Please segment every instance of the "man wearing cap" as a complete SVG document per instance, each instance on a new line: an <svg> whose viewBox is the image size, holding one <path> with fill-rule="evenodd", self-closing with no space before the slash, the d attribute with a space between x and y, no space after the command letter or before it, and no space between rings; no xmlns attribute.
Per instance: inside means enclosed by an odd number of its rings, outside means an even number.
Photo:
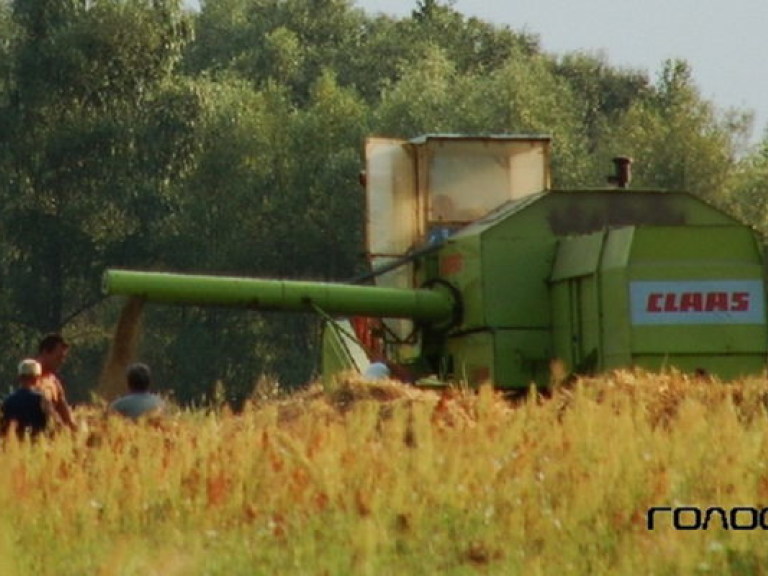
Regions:
<svg viewBox="0 0 768 576"><path fill-rule="evenodd" d="M18 366L18 379L19 387L9 396L5 399L2 405L2 418L0 418L0 435L7 436L9 432L14 431L19 439L29 436L33 438L41 433L56 419L56 415L51 404L41 391L38 386L42 373L42 366L34 359L24 359Z"/></svg>
<svg viewBox="0 0 768 576"><path fill-rule="evenodd" d="M142 363L134 363L129 366L126 371L128 394L112 402L109 407L110 411L124 416L133 420L137 420L142 417L160 414L164 407L164 401L157 395L150 392L151 374L149 367Z"/></svg>
<svg viewBox="0 0 768 576"><path fill-rule="evenodd" d="M51 404L61 422L73 430L77 430L77 426L74 420L71 409L67 401L63 385L57 374L57 372L66 359L69 349L69 345L60 334L52 333L43 337L38 346L38 354L36 358L42 368L42 375L39 380L38 387Z"/></svg>

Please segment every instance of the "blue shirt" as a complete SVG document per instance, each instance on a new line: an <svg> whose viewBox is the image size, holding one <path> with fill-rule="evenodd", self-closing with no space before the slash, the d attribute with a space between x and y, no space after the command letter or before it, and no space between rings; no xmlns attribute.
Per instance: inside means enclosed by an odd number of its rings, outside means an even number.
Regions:
<svg viewBox="0 0 768 576"><path fill-rule="evenodd" d="M161 412L164 406L163 400L155 394L146 392L128 394L116 400L110 404L110 410L118 413L124 416L135 420L145 415L155 414Z"/></svg>

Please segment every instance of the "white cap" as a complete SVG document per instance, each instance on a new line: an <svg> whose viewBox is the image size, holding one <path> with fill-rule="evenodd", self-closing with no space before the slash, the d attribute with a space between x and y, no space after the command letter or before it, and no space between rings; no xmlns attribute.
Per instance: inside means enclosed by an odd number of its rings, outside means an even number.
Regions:
<svg viewBox="0 0 768 576"><path fill-rule="evenodd" d="M34 359L28 358L21 361L18 366L18 376L34 376L38 377L42 375L42 368L40 363Z"/></svg>
<svg viewBox="0 0 768 576"><path fill-rule="evenodd" d="M390 371L388 367L384 363L380 362L375 362L370 364L363 374L364 378L372 380L379 380L388 379L390 376Z"/></svg>

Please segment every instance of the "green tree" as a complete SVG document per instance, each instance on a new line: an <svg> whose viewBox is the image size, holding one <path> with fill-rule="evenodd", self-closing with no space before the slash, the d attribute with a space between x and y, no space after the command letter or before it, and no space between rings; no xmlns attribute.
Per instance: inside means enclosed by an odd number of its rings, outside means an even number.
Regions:
<svg viewBox="0 0 768 576"><path fill-rule="evenodd" d="M361 163L362 142L367 132L367 109L353 89L341 87L332 71L325 71L311 87L308 105L297 113L292 131L290 155L298 162L289 186L281 196L278 210L288 224L280 243L286 247L294 246L304 275L323 279L341 279L353 275L360 263L358 256L362 242L364 195L358 179Z"/></svg>
<svg viewBox="0 0 768 576"><path fill-rule="evenodd" d="M766 191L768 187L768 138L764 138L756 150L740 160L731 180L729 203L728 207L744 221L752 224L759 230L764 237L768 237L768 195Z"/></svg>
<svg viewBox="0 0 768 576"><path fill-rule="evenodd" d="M10 94L0 108L0 123L6 128L0 136L3 178L0 185L4 239L0 261L4 286L12 294L4 319L24 329L26 346L42 332L71 326L75 318L100 301L99 279L105 265L128 263L139 258L136 249L148 250L152 243L150 231L162 229L159 224L173 208L169 205L170 180L183 174L194 149L194 119L197 99L193 88L170 78L191 33L181 9L176 2L119 2L104 0L92 3L19 0L14 5L13 17L19 28L19 39L10 52L12 75Z"/></svg>
<svg viewBox="0 0 768 576"><path fill-rule="evenodd" d="M12 56L19 30L12 16L12 10L8 0L0 0L0 105L8 106L8 100L11 94L13 85L13 58Z"/></svg>
<svg viewBox="0 0 768 576"><path fill-rule="evenodd" d="M540 52L538 38L529 34L513 32L509 27L500 27L473 17L467 18L452 7L454 2L443 4L435 0L417 1L417 6L409 20L405 20L403 24L408 28L413 42L422 49L427 45L436 45L443 49L461 74L489 71L503 66L511 58L521 54L532 56Z"/></svg>
<svg viewBox="0 0 768 576"><path fill-rule="evenodd" d="M351 0L217 0L204 3L198 20L198 39L189 51L187 60L188 70L193 73L230 71L260 87L275 81L290 89L291 98L295 103L306 103L312 85L322 74L324 69L346 70L348 62L362 46L365 19L362 12L352 8Z"/></svg>
<svg viewBox="0 0 768 576"><path fill-rule="evenodd" d="M589 151L594 152L598 144L612 124L620 120L633 104L649 98L652 91L647 75L638 71L618 69L609 65L604 55L592 55L576 52L564 56L557 61L554 72L558 76L565 79L572 89L572 103L577 106L581 118L582 128L589 142Z"/></svg>
<svg viewBox="0 0 768 576"><path fill-rule="evenodd" d="M177 255L176 268L191 270L273 278L342 279L356 273L362 226L362 195L357 182L360 142L365 129L365 109L352 90L340 88L332 73L326 73L312 87L309 106L299 111L289 101L288 93L272 84L257 92L245 81L232 78L209 83L204 90L210 106L201 135L203 149L180 206L179 219L182 224L176 242L168 251ZM318 319L311 315L290 316L239 311L231 314L220 311L165 312L152 328L152 333L165 330L164 341L172 342L166 328L185 334L186 346L210 350L211 354L199 354L185 360L183 370L199 376L197 382L183 380L187 392L200 396L218 381L239 398L251 391L254 375L269 373L286 386L306 383L316 365L314 351ZM161 350L162 342L149 347Z"/></svg>
<svg viewBox="0 0 768 576"><path fill-rule="evenodd" d="M403 63L400 80L383 92L381 102L375 111L375 121L379 130L384 133L402 136L412 136L427 132L447 132L453 130L460 118L456 113L456 103L462 92L459 85L463 83L453 64L442 49L436 46L428 46L422 56L413 63Z"/></svg>
<svg viewBox="0 0 768 576"><path fill-rule="evenodd" d="M714 202L723 202L730 176L736 164L738 144L742 134L749 130L749 120L719 115L711 102L702 99L694 82L690 67L683 61L666 61L651 95L634 103L620 120L612 124L610 132L598 147L597 153L607 167L609 157L618 153L634 157L637 161L633 172L635 185L639 187L686 190Z"/></svg>

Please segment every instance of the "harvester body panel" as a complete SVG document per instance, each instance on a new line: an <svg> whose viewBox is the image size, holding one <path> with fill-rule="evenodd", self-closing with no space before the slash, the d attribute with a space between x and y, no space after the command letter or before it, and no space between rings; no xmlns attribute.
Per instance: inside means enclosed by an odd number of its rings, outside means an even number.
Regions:
<svg viewBox="0 0 768 576"><path fill-rule="evenodd" d="M587 373L628 366L638 366L655 370L670 368L727 378L735 378L759 372L765 363L767 349L762 255L753 233L748 227L731 225L626 227L560 241L551 281L555 354L576 372Z"/></svg>
<svg viewBox="0 0 768 576"><path fill-rule="evenodd" d="M509 202L453 235L439 254L441 277L458 288L464 305L463 323L450 332L446 348L454 378L476 384L489 378L501 387L547 386L551 361L561 360L568 371L584 374L617 367L679 367L725 377L756 372L756 366L765 360L766 342L763 306L752 310L756 324L709 327L699 336L700 325L670 327L633 325L630 304L630 281L642 278L690 280L749 281L753 300L760 289L762 256L753 230L690 194L608 189L576 191L547 191ZM657 351L648 351L643 347L645 342L657 342ZM696 342L705 336L707 344Z"/></svg>

